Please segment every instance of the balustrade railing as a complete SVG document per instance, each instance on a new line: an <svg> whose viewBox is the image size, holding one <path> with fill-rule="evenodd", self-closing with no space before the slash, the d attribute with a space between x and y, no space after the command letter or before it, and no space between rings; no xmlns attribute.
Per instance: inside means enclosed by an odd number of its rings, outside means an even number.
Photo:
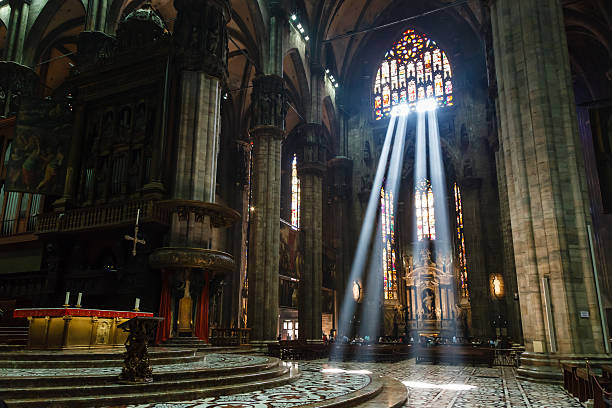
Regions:
<svg viewBox="0 0 612 408"><path fill-rule="evenodd" d="M135 221L138 210L140 209L140 222L154 221L163 224L169 224L169 213L167 209L159 207L154 200L135 200L132 201L93 207L83 208L71 210L61 213L56 212L40 214L38 217L36 233L44 233L70 231L83 230L132 223Z"/></svg>

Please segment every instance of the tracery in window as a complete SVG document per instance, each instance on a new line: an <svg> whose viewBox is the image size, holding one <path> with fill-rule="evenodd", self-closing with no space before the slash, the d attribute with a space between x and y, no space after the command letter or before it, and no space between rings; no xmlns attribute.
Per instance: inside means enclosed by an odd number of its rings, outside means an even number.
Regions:
<svg viewBox="0 0 612 408"><path fill-rule="evenodd" d="M415 109L417 101L424 99L435 98L440 107L453 105L453 90L451 65L445 52L440 49L436 42L419 33L412 29L407 29L402 36L387 52L375 77L373 93L374 113L376 120L389 116L393 106L403 103L407 103L411 109Z"/></svg>
<svg viewBox="0 0 612 408"><path fill-rule="evenodd" d="M435 223L434 197L430 181L428 180L423 180L416 186L415 193L415 207L417 227L417 238L419 242L425 239L436 240Z"/></svg>
<svg viewBox="0 0 612 408"><path fill-rule="evenodd" d="M393 198L392 193L385 193L384 188L381 191L381 200L382 246L383 275L384 295L384 299L397 299L396 259L395 240Z"/></svg>
<svg viewBox="0 0 612 408"><path fill-rule="evenodd" d="M292 162L291 183L291 223L294 228L299 228L300 224L300 181L298 177L297 166L297 156L294 154Z"/></svg>
<svg viewBox="0 0 612 408"><path fill-rule="evenodd" d="M455 206L456 212L456 227L457 249L460 273L460 285L461 295L465 297L469 296L468 285L468 273L466 257L466 253L464 233L463 223L461 191L456 183L454 185Z"/></svg>

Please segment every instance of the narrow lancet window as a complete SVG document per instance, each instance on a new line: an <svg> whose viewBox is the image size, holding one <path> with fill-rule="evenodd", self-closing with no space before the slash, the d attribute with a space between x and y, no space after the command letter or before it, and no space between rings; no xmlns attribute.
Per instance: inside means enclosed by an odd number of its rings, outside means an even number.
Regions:
<svg viewBox="0 0 612 408"><path fill-rule="evenodd" d="M466 257L466 253L464 233L463 224L462 203L461 193L458 185L455 182L454 187L456 217L456 226L457 248L457 252L460 274L460 289L462 297L466 297L469 295L468 286L468 273Z"/></svg>
<svg viewBox="0 0 612 408"><path fill-rule="evenodd" d="M297 156L294 154L292 162L291 183L291 222L292 226L296 229L300 227L300 181L298 177L297 166Z"/></svg>
<svg viewBox="0 0 612 408"><path fill-rule="evenodd" d="M435 223L434 197L430 181L428 180L422 180L417 186L415 192L415 207L417 226L417 238L419 242L425 239L436 240Z"/></svg>
<svg viewBox="0 0 612 408"><path fill-rule="evenodd" d="M385 193L384 188L381 191L381 216L382 250L383 272L384 298L388 300L397 298L396 258L395 241L395 231L393 201L392 193Z"/></svg>

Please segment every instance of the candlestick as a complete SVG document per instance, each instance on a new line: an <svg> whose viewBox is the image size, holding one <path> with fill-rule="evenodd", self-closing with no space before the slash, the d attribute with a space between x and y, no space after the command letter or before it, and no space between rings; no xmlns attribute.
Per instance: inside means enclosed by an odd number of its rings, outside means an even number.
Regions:
<svg viewBox="0 0 612 408"><path fill-rule="evenodd" d="M82 293L80 292L79 291L78 296L76 307L81 307Z"/></svg>
<svg viewBox="0 0 612 408"><path fill-rule="evenodd" d="M136 298L135 301L134 311L139 311L140 299L141 298Z"/></svg>
<svg viewBox="0 0 612 408"><path fill-rule="evenodd" d="M137 210L136 225L138 225L139 221L140 209Z"/></svg>
<svg viewBox="0 0 612 408"><path fill-rule="evenodd" d="M65 297L64 307L69 307L69 303L70 293L71 292L67 291Z"/></svg>

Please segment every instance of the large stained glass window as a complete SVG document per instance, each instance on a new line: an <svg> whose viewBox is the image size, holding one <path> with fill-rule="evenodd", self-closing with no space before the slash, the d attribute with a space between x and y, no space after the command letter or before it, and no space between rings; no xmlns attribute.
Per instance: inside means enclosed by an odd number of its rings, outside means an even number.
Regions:
<svg viewBox="0 0 612 408"><path fill-rule="evenodd" d="M440 107L453 105L453 89L451 65L445 52L441 50L434 41L421 34L409 29L403 33L401 38L388 50L375 77L373 93L374 113L376 120L389 116L392 107L402 103L407 103L412 109L416 109L416 104L419 100L435 98Z"/></svg>
<svg viewBox="0 0 612 408"><path fill-rule="evenodd" d="M428 180L424 180L417 184L415 195L415 204L417 227L417 236L418 242L425 239L436 240L435 223L434 197L430 181Z"/></svg>
<svg viewBox="0 0 612 408"><path fill-rule="evenodd" d="M297 156L294 154L292 162L291 181L291 223L294 228L299 228L300 224L300 181L298 177L297 168Z"/></svg>
<svg viewBox="0 0 612 408"><path fill-rule="evenodd" d="M385 193L384 188L381 191L381 211L383 254L382 252L383 270L384 299L397 299L397 293L396 260L395 242L393 198L391 193Z"/></svg>
<svg viewBox="0 0 612 408"><path fill-rule="evenodd" d="M460 273L460 285L461 295L466 297L469 295L468 286L468 271L467 267L465 243L463 224L462 204L461 193L457 184L455 182L454 187L455 204L456 214L456 226L457 248Z"/></svg>

